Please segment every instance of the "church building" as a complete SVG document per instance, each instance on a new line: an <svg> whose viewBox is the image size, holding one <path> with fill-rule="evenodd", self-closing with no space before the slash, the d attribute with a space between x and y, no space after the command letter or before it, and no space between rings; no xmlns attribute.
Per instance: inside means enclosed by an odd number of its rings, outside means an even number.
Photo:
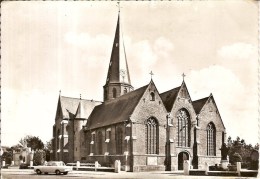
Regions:
<svg viewBox="0 0 260 179"><path fill-rule="evenodd" d="M189 160L194 169L202 169L206 161L210 165L214 165L220 163L221 157L221 153L220 149L226 138L225 128L212 93L207 97L192 102L192 100L184 79L179 86L162 93L157 90L156 84L152 80L147 84L140 88L136 89L131 85L130 74L128 67L122 33L120 31L120 15L118 15L116 30L108 70L106 81L103 87L103 102L99 101L67 97L59 95L55 123L53 127L52 154L52 160L63 160L65 163L78 161L85 162L93 162L97 161L103 166L113 166L116 159L121 161L122 170L133 171L183 170L183 164L184 160Z"/></svg>

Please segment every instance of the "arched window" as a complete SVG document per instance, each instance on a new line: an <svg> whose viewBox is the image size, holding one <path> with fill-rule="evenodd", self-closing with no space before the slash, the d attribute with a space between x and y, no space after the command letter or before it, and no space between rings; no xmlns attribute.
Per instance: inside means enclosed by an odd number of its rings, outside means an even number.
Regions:
<svg viewBox="0 0 260 179"><path fill-rule="evenodd" d="M116 98L116 94L117 92L116 88L113 88L113 98Z"/></svg>
<svg viewBox="0 0 260 179"><path fill-rule="evenodd" d="M185 109L181 109L177 112L178 128L178 146L189 147L190 147L190 116L187 110Z"/></svg>
<svg viewBox="0 0 260 179"><path fill-rule="evenodd" d="M101 131L99 131L98 134L98 155L99 153L101 156L102 153L103 148L102 150L103 139L103 136Z"/></svg>
<svg viewBox="0 0 260 179"><path fill-rule="evenodd" d="M208 124L207 129L207 155L210 156L215 156L216 154L216 130L214 125L212 122Z"/></svg>
<svg viewBox="0 0 260 179"><path fill-rule="evenodd" d="M127 92L127 88L124 88L124 94L128 93Z"/></svg>
<svg viewBox="0 0 260 179"><path fill-rule="evenodd" d="M146 153L149 154L158 154L158 150L159 136L158 123L156 119L152 117L148 119L147 118L146 125Z"/></svg>
<svg viewBox="0 0 260 179"><path fill-rule="evenodd" d="M151 92L150 95L150 99L151 101L155 101L155 96L154 92Z"/></svg>
<svg viewBox="0 0 260 179"><path fill-rule="evenodd" d="M123 154L123 132L121 128L117 128L116 137L116 153L119 154Z"/></svg>

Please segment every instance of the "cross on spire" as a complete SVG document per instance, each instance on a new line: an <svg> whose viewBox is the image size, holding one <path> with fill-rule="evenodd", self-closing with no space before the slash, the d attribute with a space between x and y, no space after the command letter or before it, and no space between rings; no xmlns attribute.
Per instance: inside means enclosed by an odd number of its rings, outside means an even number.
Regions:
<svg viewBox="0 0 260 179"><path fill-rule="evenodd" d="M183 80L183 82L186 75L184 73L182 74Z"/></svg>
<svg viewBox="0 0 260 179"><path fill-rule="evenodd" d="M80 101L81 99L81 93L80 95Z"/></svg>
<svg viewBox="0 0 260 179"><path fill-rule="evenodd" d="M155 74L151 71L149 74L151 75L151 80L152 78L152 76Z"/></svg>
<svg viewBox="0 0 260 179"><path fill-rule="evenodd" d="M59 95L61 95L61 90L59 90Z"/></svg>

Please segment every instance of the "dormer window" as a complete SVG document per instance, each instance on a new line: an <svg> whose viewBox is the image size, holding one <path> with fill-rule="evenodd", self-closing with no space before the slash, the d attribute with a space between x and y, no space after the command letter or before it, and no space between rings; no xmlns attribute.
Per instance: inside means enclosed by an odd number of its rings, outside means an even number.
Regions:
<svg viewBox="0 0 260 179"><path fill-rule="evenodd" d="M154 92L151 92L150 95L150 99L151 101L155 101L155 96Z"/></svg>

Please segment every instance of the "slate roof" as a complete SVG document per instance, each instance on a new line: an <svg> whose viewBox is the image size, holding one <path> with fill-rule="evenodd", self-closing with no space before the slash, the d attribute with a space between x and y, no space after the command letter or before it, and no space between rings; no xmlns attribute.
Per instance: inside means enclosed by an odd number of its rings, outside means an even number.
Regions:
<svg viewBox="0 0 260 179"><path fill-rule="evenodd" d="M79 102L81 101L81 111L83 108L84 113L82 114L81 115L82 118L88 118L90 114L95 106L101 104L101 102L97 101L84 99L74 98L62 96L60 96L61 107L63 115L63 118L71 118L76 114L78 106L79 106Z"/></svg>
<svg viewBox="0 0 260 179"><path fill-rule="evenodd" d="M87 129L93 129L118 123L123 122L128 119L129 119L129 117L133 112L148 86L149 85L147 85L140 88L109 101L95 107L89 118L87 125Z"/></svg>
<svg viewBox="0 0 260 179"><path fill-rule="evenodd" d="M181 86L174 88L170 90L160 94L162 100L166 108L166 109L168 112L171 111L172 108L178 93L181 87Z"/></svg>
<svg viewBox="0 0 260 179"><path fill-rule="evenodd" d="M112 51L110 59L110 63L107 76L106 84L111 83L119 83L123 82L127 84L131 84L130 76L125 51L123 39L123 35L121 30L120 29L120 18L118 14L118 17L115 35L113 44ZM124 74L124 75L122 74L123 72ZM124 78L122 77L123 75L124 77Z"/></svg>
<svg viewBox="0 0 260 179"><path fill-rule="evenodd" d="M210 97L207 97L200 99L192 102L194 109L197 115L198 114L199 114L201 110L209 98Z"/></svg>

